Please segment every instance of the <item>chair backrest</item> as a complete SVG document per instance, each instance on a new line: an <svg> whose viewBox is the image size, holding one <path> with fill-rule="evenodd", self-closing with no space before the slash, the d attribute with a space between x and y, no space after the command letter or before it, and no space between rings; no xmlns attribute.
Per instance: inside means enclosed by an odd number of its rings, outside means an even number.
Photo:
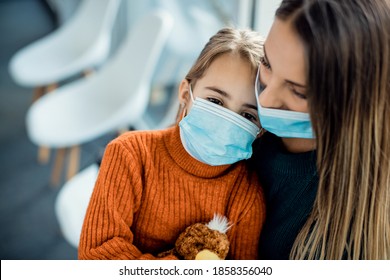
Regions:
<svg viewBox="0 0 390 280"><path fill-rule="evenodd" d="M96 86L100 92L89 91L89 98L95 100L94 103L104 104L105 110L110 114L116 112L115 116L110 115L110 118L114 118L121 125L127 125L134 121L136 115L139 118L146 109L150 98L152 77L162 51L173 27L173 18L169 13L163 10L155 10L143 16L132 27L119 49L105 66L92 79L96 78Z"/></svg>
<svg viewBox="0 0 390 280"><path fill-rule="evenodd" d="M140 119L146 110L150 99L152 78L161 54L173 26L173 17L164 10L155 10L143 16L134 24L117 51L97 73L87 78L79 80L64 86L41 98L32 105L27 113L26 124L29 137L34 143L51 147L68 147L90 141L107 133L120 129L127 128Z"/></svg>
<svg viewBox="0 0 390 280"><path fill-rule="evenodd" d="M69 24L64 23L64 32L70 32L69 36L74 36L72 47L86 50L90 45L98 43L108 43L110 42L109 38L121 0L83 0L73 16L69 21Z"/></svg>
<svg viewBox="0 0 390 280"><path fill-rule="evenodd" d="M111 39L111 32L121 1L122 0L83 0L73 16L55 31L19 50L12 58L9 65L9 71L11 76L18 84L26 86L39 86L54 83L60 81L91 67L97 66L104 62L110 53Z"/></svg>

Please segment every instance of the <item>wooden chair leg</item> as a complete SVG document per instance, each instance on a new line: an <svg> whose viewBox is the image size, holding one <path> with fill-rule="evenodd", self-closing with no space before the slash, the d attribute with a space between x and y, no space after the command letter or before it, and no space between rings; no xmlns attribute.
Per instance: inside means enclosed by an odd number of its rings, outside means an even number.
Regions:
<svg viewBox="0 0 390 280"><path fill-rule="evenodd" d="M119 136L129 131L129 129L125 128L121 128L123 129L119 129L117 132L118 137Z"/></svg>
<svg viewBox="0 0 390 280"><path fill-rule="evenodd" d="M91 75L95 72L93 68L89 69L87 69L83 71L83 76L86 77L90 76Z"/></svg>
<svg viewBox="0 0 390 280"><path fill-rule="evenodd" d="M47 93L48 93L54 90L58 87L58 85L57 83L53 83L45 87L45 86L36 87L33 92L33 94L32 103L33 103L41 97Z"/></svg>
<svg viewBox="0 0 390 280"><path fill-rule="evenodd" d="M67 180L71 179L77 172L79 168L80 151L80 147L78 146L74 146L70 148L69 157L68 167L67 174Z"/></svg>
<svg viewBox="0 0 390 280"><path fill-rule="evenodd" d="M33 93L33 97L32 101L33 103L39 99L41 97L47 93L52 91L58 87L59 86L55 83L52 84L45 87L44 86L35 88L34 92ZM49 160L50 156L50 150L48 147L40 146L38 150L38 162L41 164L47 164Z"/></svg>
<svg viewBox="0 0 390 280"><path fill-rule="evenodd" d="M47 164L49 162L50 154L50 148L49 148L45 146L40 146L38 150L38 162L41 164Z"/></svg>
<svg viewBox="0 0 390 280"><path fill-rule="evenodd" d="M36 87L33 92L32 103L33 103L37 100L42 96L45 94L45 87Z"/></svg>
<svg viewBox="0 0 390 280"><path fill-rule="evenodd" d="M55 187L59 185L61 178L63 168L66 152L66 148L59 148L61 149L57 149L56 156L52 172L51 177L51 182L50 180L51 186Z"/></svg>
<svg viewBox="0 0 390 280"><path fill-rule="evenodd" d="M55 83L48 85L46 88L46 89L45 93L49 93L53 91L58 88L58 84L56 83Z"/></svg>

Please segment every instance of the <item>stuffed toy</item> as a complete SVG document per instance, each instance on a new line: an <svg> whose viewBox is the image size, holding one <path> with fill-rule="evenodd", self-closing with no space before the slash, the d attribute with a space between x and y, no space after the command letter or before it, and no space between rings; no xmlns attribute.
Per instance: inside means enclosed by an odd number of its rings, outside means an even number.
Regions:
<svg viewBox="0 0 390 280"><path fill-rule="evenodd" d="M213 219L207 224L200 223L196 223L187 227L179 236L175 243L175 248L169 252L174 254L180 258L187 260L222 260L226 258L229 250L229 242L226 233L231 226L226 217L216 214L215 214Z"/></svg>

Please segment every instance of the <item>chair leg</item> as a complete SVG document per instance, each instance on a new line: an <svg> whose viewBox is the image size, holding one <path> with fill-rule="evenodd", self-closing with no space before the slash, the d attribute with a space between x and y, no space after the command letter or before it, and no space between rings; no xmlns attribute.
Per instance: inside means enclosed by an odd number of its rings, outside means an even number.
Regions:
<svg viewBox="0 0 390 280"><path fill-rule="evenodd" d="M58 85L57 83L53 83L45 87L46 86L37 87L34 89L33 94L32 103L33 103L41 97L47 93L48 93L54 90L58 87Z"/></svg>
<svg viewBox="0 0 390 280"><path fill-rule="evenodd" d="M126 128L122 128L122 129L117 130L117 135L119 136L129 131L130 130Z"/></svg>
<svg viewBox="0 0 390 280"><path fill-rule="evenodd" d="M52 92L53 91L57 88L58 88L58 84L57 83L53 83L53 84L48 85L46 88L45 94L48 93Z"/></svg>
<svg viewBox="0 0 390 280"><path fill-rule="evenodd" d="M51 176L51 180L50 183L52 187L54 187L58 186L60 181L64 163L66 151L66 148L58 148L57 151L55 160Z"/></svg>
<svg viewBox="0 0 390 280"><path fill-rule="evenodd" d="M42 96L45 94L45 87L38 87L34 89L33 94L32 103L33 103L37 100Z"/></svg>
<svg viewBox="0 0 390 280"><path fill-rule="evenodd" d="M74 146L70 148L69 155L68 169L67 176L67 180L71 179L77 172L79 168L80 151L80 147L78 146Z"/></svg>
<svg viewBox="0 0 390 280"><path fill-rule="evenodd" d="M86 77L87 77L93 74L95 71L93 68L89 68L91 69L87 69L83 71L83 76Z"/></svg>
<svg viewBox="0 0 390 280"><path fill-rule="evenodd" d="M36 101L41 97L47 93L51 92L52 91L58 87L58 84L55 83L51 84L46 87L36 87L33 93L33 98L32 102L34 103ZM38 162L41 164L47 164L49 160L50 156L50 148L42 146L40 146L38 152Z"/></svg>
<svg viewBox="0 0 390 280"><path fill-rule="evenodd" d="M45 146L40 146L38 150L38 162L41 164L47 164L49 162L50 154L50 148L49 148Z"/></svg>

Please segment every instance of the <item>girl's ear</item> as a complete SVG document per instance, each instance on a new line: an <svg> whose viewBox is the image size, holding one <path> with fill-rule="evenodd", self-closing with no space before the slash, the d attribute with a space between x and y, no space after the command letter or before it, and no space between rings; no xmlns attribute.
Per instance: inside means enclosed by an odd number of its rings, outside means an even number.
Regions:
<svg viewBox="0 0 390 280"><path fill-rule="evenodd" d="M183 79L180 84L178 92L178 99L180 104L185 106L189 104L190 102L189 85L190 87L188 80L184 79Z"/></svg>
<svg viewBox="0 0 390 280"><path fill-rule="evenodd" d="M187 113L187 109L190 102L189 86L189 82L185 79L181 81L178 92L178 98L180 105L179 109L176 116L176 123L178 124Z"/></svg>

